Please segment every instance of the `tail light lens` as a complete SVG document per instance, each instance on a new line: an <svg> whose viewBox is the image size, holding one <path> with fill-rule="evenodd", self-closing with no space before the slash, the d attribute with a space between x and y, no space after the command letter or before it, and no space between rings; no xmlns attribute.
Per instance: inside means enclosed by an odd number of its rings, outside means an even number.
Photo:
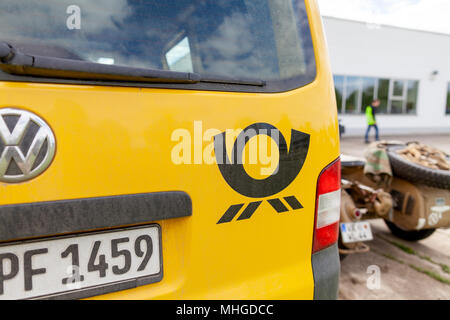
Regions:
<svg viewBox="0 0 450 320"><path fill-rule="evenodd" d="M313 253L315 253L329 247L337 242L339 234L340 206L341 198L341 164L340 159L338 159L323 170L318 180L316 201L315 224L313 247Z"/></svg>

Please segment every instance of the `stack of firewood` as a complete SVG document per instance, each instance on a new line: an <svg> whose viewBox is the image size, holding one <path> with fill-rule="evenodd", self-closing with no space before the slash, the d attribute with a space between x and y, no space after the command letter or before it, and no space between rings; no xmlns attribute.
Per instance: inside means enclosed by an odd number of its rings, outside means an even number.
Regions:
<svg viewBox="0 0 450 320"><path fill-rule="evenodd" d="M411 143L404 149L397 152L403 157L403 158L413 162L420 165L427 167L431 169L444 170L450 171L450 159L449 155L442 151L432 147L418 143Z"/></svg>

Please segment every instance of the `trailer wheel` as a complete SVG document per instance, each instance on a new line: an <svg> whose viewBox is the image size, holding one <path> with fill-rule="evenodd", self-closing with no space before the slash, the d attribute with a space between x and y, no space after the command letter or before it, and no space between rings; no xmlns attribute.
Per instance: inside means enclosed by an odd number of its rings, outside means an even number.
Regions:
<svg viewBox="0 0 450 320"><path fill-rule="evenodd" d="M387 220L385 220L385 222L388 227L393 235L397 236L399 238L404 240L413 242L425 239L431 236L436 230L437 229L426 229L420 230L406 231L400 228L393 223Z"/></svg>

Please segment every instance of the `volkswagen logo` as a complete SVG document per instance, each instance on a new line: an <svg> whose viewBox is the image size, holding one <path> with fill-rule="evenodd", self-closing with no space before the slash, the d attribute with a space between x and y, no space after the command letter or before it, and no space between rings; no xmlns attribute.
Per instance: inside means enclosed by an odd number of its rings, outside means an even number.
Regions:
<svg viewBox="0 0 450 320"><path fill-rule="evenodd" d="M30 112L23 110L8 108L0 109L0 181L8 183L17 183L26 181L36 177L48 168L54 158L56 146L55 136L46 122L36 115Z"/></svg>

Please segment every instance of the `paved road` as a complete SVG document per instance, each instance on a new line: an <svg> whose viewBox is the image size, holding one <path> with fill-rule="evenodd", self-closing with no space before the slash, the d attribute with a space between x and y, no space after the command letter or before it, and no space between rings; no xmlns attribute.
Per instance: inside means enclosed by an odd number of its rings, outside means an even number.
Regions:
<svg viewBox="0 0 450 320"><path fill-rule="evenodd" d="M439 148L448 153L450 153L450 135L425 135L420 137L416 136L399 136L395 137L385 136L381 138L384 140L391 140L407 142L412 141L419 141L422 143L430 145ZM344 136L341 141L341 150L342 152L350 155L362 157L367 146L364 142L364 138L346 137Z"/></svg>
<svg viewBox="0 0 450 320"><path fill-rule="evenodd" d="M385 300L410 299L423 299L430 300L443 299L450 300L450 229L439 229L429 238L415 243L407 242L392 236L382 220L375 220L371 222L374 234L374 241L368 243L371 248L371 253L352 255L344 259L341 264L340 299L381 299ZM419 141L432 145L450 153L450 135L440 136L406 137L388 137L386 139L406 141ZM360 157L363 156L365 145L361 139L344 137L341 144L342 153Z"/></svg>

